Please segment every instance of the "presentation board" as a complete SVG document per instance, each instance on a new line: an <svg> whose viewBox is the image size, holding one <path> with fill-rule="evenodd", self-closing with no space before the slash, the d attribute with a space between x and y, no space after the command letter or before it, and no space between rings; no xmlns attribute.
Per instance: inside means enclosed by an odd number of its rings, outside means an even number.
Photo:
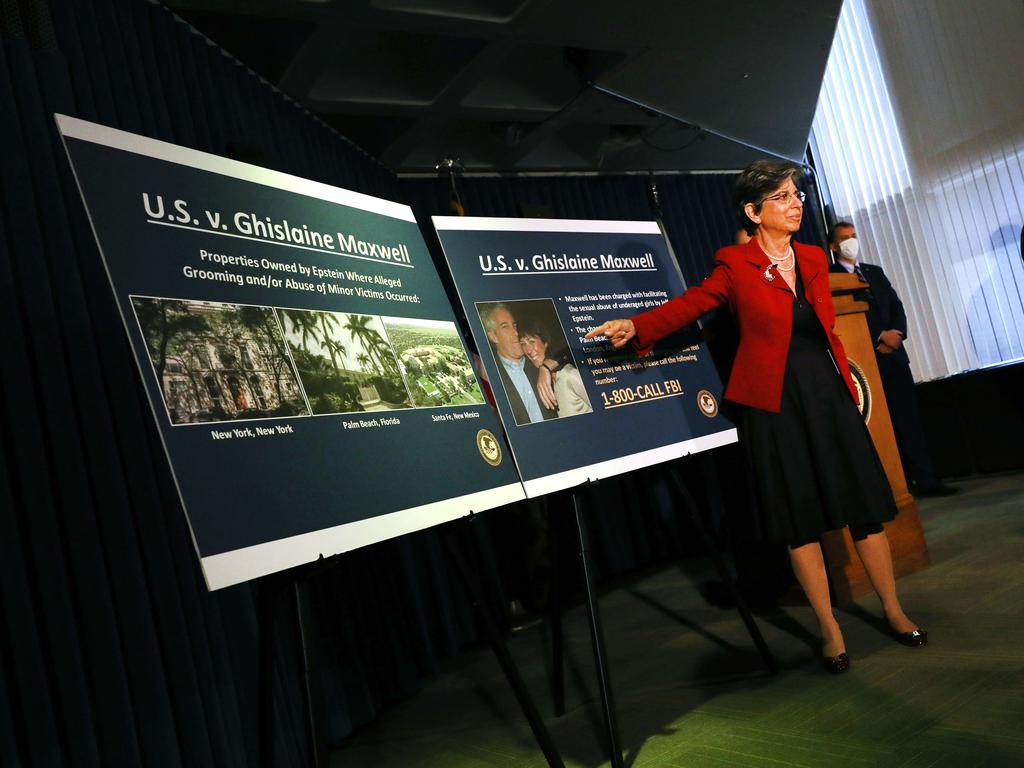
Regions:
<svg viewBox="0 0 1024 768"><path fill-rule="evenodd" d="M609 319L627 317L659 304L683 290L682 278L656 222L438 217L432 218L483 360L527 495L532 497L733 442L737 440L735 426L720 414L721 382L696 328L658 343L652 354L640 358L631 347L615 351L607 341L583 339L587 331ZM541 386L542 366L553 369L555 408L546 407Z"/></svg>
<svg viewBox="0 0 1024 768"><path fill-rule="evenodd" d="M409 207L60 115L57 121L136 358L209 587L216 589L524 498L524 493L459 333L451 307Z"/></svg>

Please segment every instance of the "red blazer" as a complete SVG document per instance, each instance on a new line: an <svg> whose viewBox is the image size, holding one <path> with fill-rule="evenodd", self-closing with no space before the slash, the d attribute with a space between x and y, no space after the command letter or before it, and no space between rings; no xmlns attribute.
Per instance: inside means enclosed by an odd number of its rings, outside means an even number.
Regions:
<svg viewBox="0 0 1024 768"><path fill-rule="evenodd" d="M793 295L782 277L773 269L773 281L764 276L770 262L756 241L752 240L747 244L722 248L716 253L712 272L701 284L657 307L632 317L636 333L633 343L644 355L659 340L727 302L738 322L740 341L725 394L726 399L771 412L780 411L783 380L791 333ZM827 258L820 248L793 241L805 293L825 331L835 360L855 402L857 398L843 346L834 332L835 313L829 285Z"/></svg>

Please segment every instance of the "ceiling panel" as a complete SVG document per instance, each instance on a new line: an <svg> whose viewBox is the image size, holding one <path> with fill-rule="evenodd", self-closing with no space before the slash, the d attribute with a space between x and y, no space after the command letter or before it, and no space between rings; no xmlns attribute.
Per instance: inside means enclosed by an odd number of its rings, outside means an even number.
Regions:
<svg viewBox="0 0 1024 768"><path fill-rule="evenodd" d="M737 168L766 153L798 159L803 155L842 0L785 0L772 4L742 0L715 4L685 0L647 0L642 4L608 0L258 0L172 0L167 4L202 32L399 173L433 172L439 160L456 157L467 171L678 171Z"/></svg>

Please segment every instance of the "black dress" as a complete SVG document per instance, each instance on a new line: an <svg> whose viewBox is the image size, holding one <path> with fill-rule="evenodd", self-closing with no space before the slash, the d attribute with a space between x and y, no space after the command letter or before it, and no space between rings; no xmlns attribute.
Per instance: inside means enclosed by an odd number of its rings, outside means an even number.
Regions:
<svg viewBox="0 0 1024 768"><path fill-rule="evenodd" d="M817 540L823 532L851 525L880 531L880 524L893 519L897 511L886 475L862 418L830 354L825 333L810 303L806 300L798 271L795 280L797 293L793 301L792 335L786 362L780 413L774 413L746 406L741 421L741 435L747 445L759 505L755 530L759 537L798 545Z"/></svg>

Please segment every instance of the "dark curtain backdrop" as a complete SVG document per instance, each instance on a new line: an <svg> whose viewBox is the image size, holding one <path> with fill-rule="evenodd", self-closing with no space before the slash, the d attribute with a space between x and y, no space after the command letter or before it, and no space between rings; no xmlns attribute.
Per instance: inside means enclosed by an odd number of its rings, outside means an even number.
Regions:
<svg viewBox="0 0 1024 768"><path fill-rule="evenodd" d="M399 196L395 177L157 5L139 0L26 0L0 3L0 310L3 314L0 437L0 765L177 766L246 766L258 764L257 585L245 585L210 594L205 589L183 515L90 230L53 123L55 111L391 199ZM317 579L313 593L328 638L324 676L331 735L336 739L373 717L383 703L407 692L438 661L474 638L473 622L452 588L434 533L428 532L351 554L334 573ZM308 765L293 610L281 599L275 641L276 765Z"/></svg>
<svg viewBox="0 0 1024 768"><path fill-rule="evenodd" d="M0 391L0 766L255 766L258 762L258 610L262 584L252 584L206 593L183 514L93 239L53 123L52 113L59 112L386 198L413 201L419 216L447 211L448 181L400 182L390 173L158 5L140 0L5 0L0 5L0 309L3 325ZM321 685L329 738L335 743L416 687L439 663L476 640L473 616L452 578L437 531L426 531L345 555L335 568L312 579L311 602L321 630ZM593 548L603 574L611 577L670 555L687 534L674 517L659 471L650 469L603 485ZM568 178L460 181L469 213L620 218L652 218L644 178ZM722 212L730 180L711 176L660 179L665 221L689 282L701 278L714 249L732 238L733 220ZM276 765L299 766L308 762L295 617L286 592L277 605L274 651ZM495 562L491 513L482 516L476 539L480 562Z"/></svg>

